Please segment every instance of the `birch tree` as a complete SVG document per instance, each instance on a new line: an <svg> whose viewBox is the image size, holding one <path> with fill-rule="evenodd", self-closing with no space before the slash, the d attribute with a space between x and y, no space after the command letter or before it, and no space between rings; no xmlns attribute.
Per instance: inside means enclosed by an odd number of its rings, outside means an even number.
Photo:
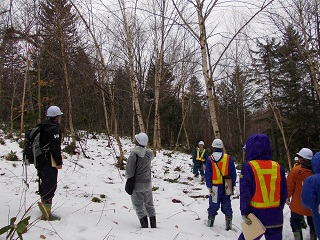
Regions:
<svg viewBox="0 0 320 240"><path fill-rule="evenodd" d="M243 26L239 28L237 32L231 38L228 44L227 44L215 63L216 64L212 64L212 60L210 55L211 51L210 52L211 47L208 42L210 35L207 35L207 22L213 11L217 6L218 0L213 1L197 0L192 0L187 2L191 5L194 10L197 17L197 26L193 26L189 18L194 19L188 15L183 9L188 9L185 4L181 3L184 1L177 1L171 0L180 17L183 23L190 32L192 36L196 38L199 44L201 53L202 64L202 71L205 82L208 103L211 122L214 133L215 138L220 138L221 136L220 129L218 121L218 111L219 113L215 89L214 80L214 76L213 76L215 68L225 52L228 48L237 35L241 32L243 28L247 25L262 11L274 1L263 1L260 7L257 7L257 11L247 20ZM217 21L211 29L211 34L215 33L215 29L219 24Z"/></svg>
<svg viewBox="0 0 320 240"><path fill-rule="evenodd" d="M136 81L134 64L135 64L134 58L133 45L133 39L134 35L132 31L134 29L135 19L135 15L131 16L131 22L129 22L128 17L127 9L124 0L118 0L118 3L120 8L122 19L122 26L124 31L126 48L127 52L127 56L129 64L129 73L131 85L133 102L134 102L134 107L136 114L140 131L145 133L145 127L141 110L139 101Z"/></svg>
<svg viewBox="0 0 320 240"><path fill-rule="evenodd" d="M153 52L153 56L155 63L155 68L154 91L154 106L155 110L154 121L153 146L153 152L156 156L156 150L161 148L160 123L159 103L160 99L160 89L161 83L163 76L164 58L167 38L169 34L172 27L172 24L169 23L167 19L168 5L168 0L155 0L152 2L153 10L153 22L151 27L153 34L153 46L154 50Z"/></svg>

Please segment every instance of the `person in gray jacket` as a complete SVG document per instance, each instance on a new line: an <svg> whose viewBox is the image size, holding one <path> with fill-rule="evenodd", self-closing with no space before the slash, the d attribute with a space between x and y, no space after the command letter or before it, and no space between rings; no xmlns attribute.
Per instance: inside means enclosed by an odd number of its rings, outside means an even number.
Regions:
<svg viewBox="0 0 320 240"><path fill-rule="evenodd" d="M126 169L126 178L130 178L135 176L135 183L133 192L131 196L132 205L135 210L140 222L142 228L148 228L148 216L150 220L150 224L151 228L156 228L156 215L154 206L153 202L153 198L151 178L151 162L154 158L152 150L146 148L148 141L148 136L142 132L134 136L135 138L136 145L131 151L127 162Z"/></svg>

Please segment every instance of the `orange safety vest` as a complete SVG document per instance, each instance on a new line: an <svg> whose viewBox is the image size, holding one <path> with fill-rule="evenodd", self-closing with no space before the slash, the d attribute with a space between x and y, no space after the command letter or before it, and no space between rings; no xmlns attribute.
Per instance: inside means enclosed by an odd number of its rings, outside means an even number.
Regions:
<svg viewBox="0 0 320 240"><path fill-rule="evenodd" d="M272 208L280 206L280 179L281 181L280 172L280 165L276 162L267 160L253 160L248 163L251 165L254 175L256 188L255 193L253 197L250 202L250 205L255 208Z"/></svg>
<svg viewBox="0 0 320 240"><path fill-rule="evenodd" d="M228 174L229 159L229 155L228 154L224 154L222 158L218 163L211 159L212 169L213 173L212 174L212 184L223 184L223 176L227 176Z"/></svg>
<svg viewBox="0 0 320 240"><path fill-rule="evenodd" d="M200 150L198 147L197 152L196 160L203 161L204 162L205 161L204 156L205 150L204 148L202 152L200 156Z"/></svg>

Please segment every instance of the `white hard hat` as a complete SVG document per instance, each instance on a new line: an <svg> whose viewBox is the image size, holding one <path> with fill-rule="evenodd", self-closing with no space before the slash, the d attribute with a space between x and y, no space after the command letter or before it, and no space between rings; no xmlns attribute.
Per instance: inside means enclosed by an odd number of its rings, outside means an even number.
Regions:
<svg viewBox="0 0 320 240"><path fill-rule="evenodd" d="M146 146L148 142L148 136L144 133L142 132L140 133L136 135L135 134L135 138L139 145L144 146Z"/></svg>
<svg viewBox="0 0 320 240"><path fill-rule="evenodd" d="M294 157L294 161L298 161L300 159L298 157Z"/></svg>
<svg viewBox="0 0 320 240"><path fill-rule="evenodd" d="M313 156L313 152L308 148L303 148L296 154L299 156L305 159L310 160L311 160Z"/></svg>
<svg viewBox="0 0 320 240"><path fill-rule="evenodd" d="M49 117L54 117L58 116L63 115L63 114L58 106L51 106L47 109L47 113L46 116Z"/></svg>
<svg viewBox="0 0 320 240"><path fill-rule="evenodd" d="M221 148L223 148L223 144L222 140L217 138L218 139L214 139L212 143L212 147L217 148L223 149Z"/></svg>
<svg viewBox="0 0 320 240"><path fill-rule="evenodd" d="M198 145L204 145L204 142L203 141L199 141Z"/></svg>

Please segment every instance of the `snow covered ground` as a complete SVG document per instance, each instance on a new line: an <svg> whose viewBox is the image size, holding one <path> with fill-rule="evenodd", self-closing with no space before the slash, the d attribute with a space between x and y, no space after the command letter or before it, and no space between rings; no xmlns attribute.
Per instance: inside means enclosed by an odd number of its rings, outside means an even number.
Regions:
<svg viewBox="0 0 320 240"><path fill-rule="evenodd" d="M46 221L39 221L40 212L36 204L40 197L36 193L38 188L36 172L33 165L27 167L27 176L21 161L15 162L5 160L5 156L11 151L16 152L21 160L22 150L15 141L6 138L0 130L0 138L5 140L5 144L0 144L0 187L1 191L0 204L0 228L7 225L11 217L17 216L18 220L27 216L31 216L30 222L32 225L22 237L27 240L43 239L86 240L187 240L237 239L241 232L240 228L241 218L239 207L239 199L232 199L232 205L234 214L232 231L225 231L224 215L220 212L217 217L213 228L206 227L208 201L205 197L208 193L206 186L201 183L200 179L193 179L190 165L191 161L190 155L164 150L158 153L152 164L152 171L154 191L154 201L157 214L157 229L141 229L129 196L124 190L124 170L118 170L114 165L115 161L112 148L107 147L107 140L102 136L82 142L82 146L88 158L81 154L70 156L64 153L65 158L63 169L59 171L58 189L54 198L53 207L54 214L61 216L61 221L50 222ZM293 239L290 226L290 212L287 205L284 210L285 220L283 235L283 239ZM130 139L121 139L127 157L133 145ZM102 202L92 202L93 197L99 198ZM308 229L303 232L305 237L309 236ZM0 239L5 239L5 235L1 235Z"/></svg>

